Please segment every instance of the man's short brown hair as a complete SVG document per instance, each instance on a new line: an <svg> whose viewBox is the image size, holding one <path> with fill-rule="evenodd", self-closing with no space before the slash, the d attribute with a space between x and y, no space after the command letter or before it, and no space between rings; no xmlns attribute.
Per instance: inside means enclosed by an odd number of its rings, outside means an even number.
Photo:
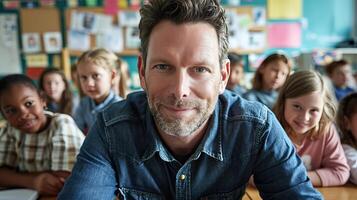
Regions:
<svg viewBox="0 0 357 200"><path fill-rule="evenodd" d="M141 19L139 25L141 44L140 50L142 54L144 67L145 66L150 35L154 27L163 20L168 20L177 24L203 22L211 25L215 28L218 38L219 48L219 58L222 64L223 59L227 58L228 42L228 30L226 22L225 13L224 9L222 8L217 0L151 0L140 9Z"/></svg>

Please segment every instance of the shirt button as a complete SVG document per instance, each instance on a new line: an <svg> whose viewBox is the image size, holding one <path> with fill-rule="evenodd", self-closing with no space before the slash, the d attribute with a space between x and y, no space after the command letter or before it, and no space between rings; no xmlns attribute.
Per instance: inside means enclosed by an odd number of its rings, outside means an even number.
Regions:
<svg viewBox="0 0 357 200"><path fill-rule="evenodd" d="M186 176L184 175L180 175L180 179L181 181L185 180Z"/></svg>

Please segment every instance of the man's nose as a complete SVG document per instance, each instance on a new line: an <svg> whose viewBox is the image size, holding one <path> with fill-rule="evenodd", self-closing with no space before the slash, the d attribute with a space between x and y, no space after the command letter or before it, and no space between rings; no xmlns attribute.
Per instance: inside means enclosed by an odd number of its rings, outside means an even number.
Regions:
<svg viewBox="0 0 357 200"><path fill-rule="evenodd" d="M172 82L174 90L174 94L177 99L187 98L190 94L190 78L186 71L177 71L177 73L175 73L174 79Z"/></svg>

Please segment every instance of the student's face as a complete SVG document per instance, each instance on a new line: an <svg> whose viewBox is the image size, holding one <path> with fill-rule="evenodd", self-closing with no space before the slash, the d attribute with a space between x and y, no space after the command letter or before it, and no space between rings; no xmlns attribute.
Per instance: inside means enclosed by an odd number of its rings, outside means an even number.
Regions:
<svg viewBox="0 0 357 200"><path fill-rule="evenodd" d="M278 62L273 62L268 64L260 69L259 68L259 73L261 73L263 78L263 89L266 90L275 90L280 88L284 83L287 77L289 72L289 68L285 63L281 61L276 61Z"/></svg>
<svg viewBox="0 0 357 200"><path fill-rule="evenodd" d="M43 110L45 103L43 99L38 95L37 91L25 85L21 84L18 84L11 87L6 91L6 95L0 95L1 109L3 114L6 120L14 127L25 133L37 133L41 131L46 125L47 119L45 115Z"/></svg>
<svg viewBox="0 0 357 200"><path fill-rule="evenodd" d="M244 73L243 67L238 65L234 66L231 65L231 69L230 76L228 81L228 85L232 86L239 85L242 79L243 79Z"/></svg>
<svg viewBox="0 0 357 200"><path fill-rule="evenodd" d="M220 69L218 40L214 28L209 25L204 23L186 24L176 25L167 21L163 21L156 26L151 33L145 69L142 62L139 61L139 72L141 85L148 94L149 105L159 131L167 134L179 136L185 136L196 133L204 128L215 107L217 101L218 95L224 91L229 74L229 63L228 58Z"/></svg>
<svg viewBox="0 0 357 200"><path fill-rule="evenodd" d="M77 70L79 76L81 87L84 93L91 98L97 103L99 103L103 102L108 95L109 95L113 79L115 78L115 71L107 69L103 68L105 67L98 66L90 62L79 63Z"/></svg>
<svg viewBox="0 0 357 200"><path fill-rule="evenodd" d="M321 118L323 110L323 106L324 102L319 91L318 91L302 96L294 98L290 98L286 99L284 106L284 116L286 121L293 131L297 134L304 134L316 126L317 126Z"/></svg>
<svg viewBox="0 0 357 200"><path fill-rule="evenodd" d="M341 67L339 67L332 72L331 76L330 76L332 81L334 84L335 85L339 87L343 87L347 86L349 77L352 75L351 68L349 65L345 65Z"/></svg>
<svg viewBox="0 0 357 200"><path fill-rule="evenodd" d="M347 129L350 130L356 142L357 140L357 113L353 113L351 117L350 118L346 118L346 121Z"/></svg>
<svg viewBox="0 0 357 200"><path fill-rule="evenodd" d="M43 81L43 87L46 94L56 102L58 102L62 99L61 98L66 86L61 76L62 75L60 75L56 73L52 73L45 75Z"/></svg>

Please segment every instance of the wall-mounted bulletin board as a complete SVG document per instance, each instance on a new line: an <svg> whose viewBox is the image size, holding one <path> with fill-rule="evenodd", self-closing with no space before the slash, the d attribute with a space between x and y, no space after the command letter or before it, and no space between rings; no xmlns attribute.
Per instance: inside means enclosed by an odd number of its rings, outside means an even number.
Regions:
<svg viewBox="0 0 357 200"><path fill-rule="evenodd" d="M131 55L137 55L138 51L137 48L129 48L124 34L128 31L126 27L119 26L117 14L113 15L108 14L103 7L78 7L76 8L70 8L65 10L65 21L67 44L71 55L75 56L79 56L82 52L95 47L102 47L113 51L122 56ZM134 12L129 10L120 10L120 12Z"/></svg>
<svg viewBox="0 0 357 200"><path fill-rule="evenodd" d="M61 54L63 46L63 42L61 26L61 14L59 9L54 7L42 7L40 8L23 8L19 10L21 33L22 51L26 67L26 74L35 80L38 79L43 70L48 67L61 67ZM49 62L50 58L52 62Z"/></svg>

